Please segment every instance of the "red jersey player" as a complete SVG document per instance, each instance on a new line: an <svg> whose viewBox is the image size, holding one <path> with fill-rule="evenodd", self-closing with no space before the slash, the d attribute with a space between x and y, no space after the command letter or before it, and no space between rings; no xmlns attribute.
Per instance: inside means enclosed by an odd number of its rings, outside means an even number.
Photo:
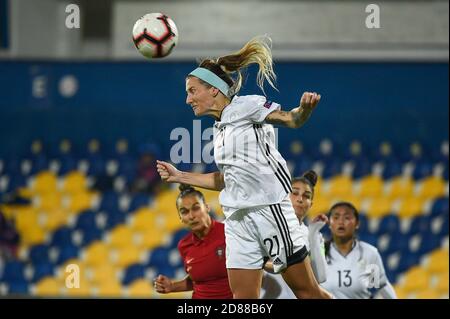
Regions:
<svg viewBox="0 0 450 319"><path fill-rule="evenodd" d="M174 281L163 275L159 275L155 281L155 288L157 292L162 293L176 292L193 290L192 299L231 299L233 296L231 291L229 285L225 261L225 243L224 224L212 219L208 213L210 208L205 202L203 194L190 186L182 185L180 187L181 192L177 200L177 209L182 222L190 228L191 232L178 242L178 249L183 260L187 276L181 280Z"/></svg>

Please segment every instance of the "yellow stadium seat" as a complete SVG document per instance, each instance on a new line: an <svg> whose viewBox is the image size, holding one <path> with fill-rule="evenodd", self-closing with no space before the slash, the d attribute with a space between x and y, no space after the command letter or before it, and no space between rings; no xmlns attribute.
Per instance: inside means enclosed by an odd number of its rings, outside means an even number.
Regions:
<svg viewBox="0 0 450 319"><path fill-rule="evenodd" d="M155 199L155 209L159 211L167 212L169 213L175 211L176 213L176 200L179 194L178 190L170 190L158 195Z"/></svg>
<svg viewBox="0 0 450 319"><path fill-rule="evenodd" d="M34 201L35 205L34 206L40 210L55 210L61 208L62 202L62 198L60 194L56 192L52 193L48 192L46 193L42 193L36 197L36 200Z"/></svg>
<svg viewBox="0 0 450 319"><path fill-rule="evenodd" d="M409 218L417 216L423 213L424 200L422 198L416 197L408 197L401 200L397 215L401 218Z"/></svg>
<svg viewBox="0 0 450 319"><path fill-rule="evenodd" d="M137 232L136 231L134 239L134 244L144 249L151 249L163 244L164 240L164 237L166 233L163 229L154 227L156 228L154 228L150 230Z"/></svg>
<svg viewBox="0 0 450 319"><path fill-rule="evenodd" d="M398 299L407 299L407 294L401 286L397 285L393 287L395 288L394 289Z"/></svg>
<svg viewBox="0 0 450 319"><path fill-rule="evenodd" d="M37 211L33 208L31 207L26 207L26 208L19 210L14 210L15 227L21 234L26 233L29 229L34 228L39 224L39 215Z"/></svg>
<svg viewBox="0 0 450 319"><path fill-rule="evenodd" d="M370 175L361 179L360 186L358 191L357 194L359 197L371 197L376 198L381 196L383 192L383 188L384 186L383 181L381 177L376 175Z"/></svg>
<svg viewBox="0 0 450 319"><path fill-rule="evenodd" d="M96 193L84 191L83 192L79 192L69 195L71 196L66 197L67 199L64 204L64 208L70 211L75 212L81 212L87 209L91 208L94 197L97 196Z"/></svg>
<svg viewBox="0 0 450 319"><path fill-rule="evenodd" d="M431 273L440 273L449 272L449 254L448 250L442 249L434 251L430 254L427 266L428 271Z"/></svg>
<svg viewBox="0 0 450 319"><path fill-rule="evenodd" d="M45 297L55 297L60 296L65 286L64 283L56 278L52 277L46 277L42 279L35 285L33 293L35 295Z"/></svg>
<svg viewBox="0 0 450 319"><path fill-rule="evenodd" d="M326 195L328 196L335 197L339 197L347 195L352 193L352 188L353 184L351 178L347 176L341 175L340 176L336 176L331 179L329 183L329 187L328 191Z"/></svg>
<svg viewBox="0 0 450 319"><path fill-rule="evenodd" d="M143 279L139 279L134 281L128 286L128 296L134 298L150 298L154 292L153 285L147 280Z"/></svg>
<svg viewBox="0 0 450 319"><path fill-rule="evenodd" d="M55 192L57 191L57 178L55 174L51 172L47 171L43 171L36 175L36 176L31 186L32 191L36 193L40 193Z"/></svg>
<svg viewBox="0 0 450 319"><path fill-rule="evenodd" d="M116 266L122 268L126 267L132 264L137 263L139 262L144 251L144 250L134 246L130 246L128 247L123 247L119 249L113 249L110 254L110 261Z"/></svg>
<svg viewBox="0 0 450 319"><path fill-rule="evenodd" d="M100 297L107 298L116 298L121 297L122 293L122 288L120 283L116 280L109 280L111 281L103 282L97 286L97 291L96 295Z"/></svg>
<svg viewBox="0 0 450 319"><path fill-rule="evenodd" d="M111 281L117 281L117 268L116 268L109 263L103 263L105 264L100 264L93 267L90 267L86 269L85 273L86 275L86 279L90 282L94 284L100 284Z"/></svg>
<svg viewBox="0 0 450 319"><path fill-rule="evenodd" d="M44 242L46 238L46 233L44 229L38 225L35 225L35 226L22 233L21 234L21 244L30 246L33 245L39 244Z"/></svg>
<svg viewBox="0 0 450 319"><path fill-rule="evenodd" d="M134 236L133 230L126 225L120 225L118 226L117 226L111 231L107 237L107 242L109 246L114 247L124 247L133 245L133 234Z"/></svg>
<svg viewBox="0 0 450 319"><path fill-rule="evenodd" d="M425 289L427 290L417 292L415 295L415 298L418 299L438 299L440 295L439 294L437 291L430 289Z"/></svg>
<svg viewBox="0 0 450 319"><path fill-rule="evenodd" d="M429 288L430 276L426 270L420 267L413 267L406 273L402 287L406 292L416 292L425 290Z"/></svg>
<svg viewBox="0 0 450 319"><path fill-rule="evenodd" d="M76 171L72 171L65 176L62 183L61 192L66 193L73 193L82 192L86 190L87 186L87 180L84 174L80 172Z"/></svg>
<svg viewBox="0 0 450 319"><path fill-rule="evenodd" d="M425 178L421 181L418 193L417 195L426 199L431 199L442 196L444 195L446 186L445 181L440 177L431 176L426 178Z"/></svg>
<svg viewBox="0 0 450 319"><path fill-rule="evenodd" d="M387 215L391 213L392 211L392 205L393 203L391 199L386 197L380 197L378 198L372 198L368 201L368 205L366 208L365 207L367 216L371 218L379 218Z"/></svg>
<svg viewBox="0 0 450 319"><path fill-rule="evenodd" d="M321 196L315 196L313 200L313 204L309 212L310 218L312 218L320 214L324 213L326 214L331 206L331 200L327 197ZM317 193L317 195L321 194Z"/></svg>
<svg viewBox="0 0 450 319"><path fill-rule="evenodd" d="M100 241L97 241L88 246L83 253L83 262L87 265L98 265L102 264L109 263L109 247L104 243Z"/></svg>
<svg viewBox="0 0 450 319"><path fill-rule="evenodd" d="M361 211L362 203L362 202L361 198L358 197L351 194L351 193L349 194L339 196L341 197L335 198L333 199L329 208L331 208L332 205L338 202L342 202L343 201L352 203L358 211Z"/></svg>
<svg viewBox="0 0 450 319"><path fill-rule="evenodd" d="M439 276L438 277L437 283L435 287L434 287L440 295L444 294L448 295L449 293L449 274L448 272L444 272Z"/></svg>
<svg viewBox="0 0 450 319"><path fill-rule="evenodd" d="M400 177L393 178L390 184L390 186L387 192L387 195L391 198L398 198L409 197L414 196L414 183L412 179L399 176Z"/></svg>
<svg viewBox="0 0 450 319"><path fill-rule="evenodd" d="M70 214L67 212L61 209L54 209L56 210L43 211L39 212L40 220L41 218L45 221L42 225L46 232L51 232L55 230L61 226L66 225L69 219Z"/></svg>
<svg viewBox="0 0 450 319"><path fill-rule="evenodd" d="M92 291L93 286L86 280L80 280L79 287L79 288L74 287L72 288L66 288L65 290L65 294L70 297L83 298L89 297L92 296Z"/></svg>
<svg viewBox="0 0 450 319"><path fill-rule="evenodd" d="M184 227L177 212L173 212L172 214L166 214L162 213L158 214L157 219L162 222L162 227L165 231L172 232Z"/></svg>
<svg viewBox="0 0 450 319"><path fill-rule="evenodd" d="M156 211L152 209L145 207L144 207L135 212L131 221L131 225L134 230L141 231L145 231L152 230L155 226Z"/></svg>
<svg viewBox="0 0 450 319"><path fill-rule="evenodd" d="M191 299L192 297L192 291L180 292L171 293L165 294L161 294L154 291L153 296L154 298L165 299Z"/></svg>

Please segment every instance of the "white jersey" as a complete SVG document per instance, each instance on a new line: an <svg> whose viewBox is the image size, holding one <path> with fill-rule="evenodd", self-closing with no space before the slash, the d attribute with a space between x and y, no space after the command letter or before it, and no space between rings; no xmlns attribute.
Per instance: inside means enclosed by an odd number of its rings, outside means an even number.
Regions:
<svg viewBox="0 0 450 319"><path fill-rule="evenodd" d="M330 244L330 249L327 258L328 267L327 268L327 280L321 285L338 299L366 299L370 298L375 290L383 288L388 282L382 260L377 248L365 242L355 240L353 247L347 256L342 256L333 243Z"/></svg>
<svg viewBox="0 0 450 319"><path fill-rule="evenodd" d="M266 116L275 110L280 109L280 105L266 100L264 96L251 95L249 96L235 96L229 105L223 110L220 121L216 121L214 127L214 151L215 163L224 176L225 188L220 192L219 201L224 209L224 213L227 218L239 209L263 206L279 203L291 192L291 177L285 161L276 148L275 141L275 135L273 126L264 122Z"/></svg>

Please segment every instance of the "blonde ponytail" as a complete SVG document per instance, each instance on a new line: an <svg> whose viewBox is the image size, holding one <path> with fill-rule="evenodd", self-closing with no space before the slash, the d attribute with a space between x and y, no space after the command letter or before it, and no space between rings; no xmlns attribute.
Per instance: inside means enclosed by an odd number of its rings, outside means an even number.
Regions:
<svg viewBox="0 0 450 319"><path fill-rule="evenodd" d="M219 66L222 71L234 82L231 88L231 95L236 94L241 89L243 77L242 70L252 64L258 64L259 68L257 76L257 83L258 85L264 93L264 83L265 79L274 89L276 89L275 85L276 75L273 70L273 65L271 49L271 39L267 36L257 36L249 41L238 51L232 54L220 57L213 60L211 59L203 60L199 67L206 67L210 69L211 64L215 64ZM225 80L222 76L221 78Z"/></svg>

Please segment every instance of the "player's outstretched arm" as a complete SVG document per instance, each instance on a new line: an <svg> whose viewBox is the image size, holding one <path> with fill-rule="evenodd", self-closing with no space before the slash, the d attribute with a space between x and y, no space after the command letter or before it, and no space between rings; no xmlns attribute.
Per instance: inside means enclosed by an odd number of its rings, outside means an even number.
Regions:
<svg viewBox="0 0 450 319"><path fill-rule="evenodd" d="M162 180L171 183L177 183L188 184L197 187L214 190L220 191L225 187L224 183L223 174L218 171L216 172L204 174L198 173L184 172L177 169L171 164L163 161L157 160L157 169L160 176Z"/></svg>
<svg viewBox="0 0 450 319"><path fill-rule="evenodd" d="M192 281L188 275L184 278L181 280L177 281L173 281L167 277L163 275L159 275L154 282L154 285L155 289L158 293L165 294L175 292L189 291L193 290L193 286Z"/></svg>
<svg viewBox="0 0 450 319"><path fill-rule="evenodd" d="M285 126L291 128L298 128L304 125L304 124L309 118L313 110L315 109L321 98L320 94L308 92L304 92L302 96L300 102L300 106L295 108L290 111L286 111L276 110L272 112L266 117L265 122L271 124Z"/></svg>

